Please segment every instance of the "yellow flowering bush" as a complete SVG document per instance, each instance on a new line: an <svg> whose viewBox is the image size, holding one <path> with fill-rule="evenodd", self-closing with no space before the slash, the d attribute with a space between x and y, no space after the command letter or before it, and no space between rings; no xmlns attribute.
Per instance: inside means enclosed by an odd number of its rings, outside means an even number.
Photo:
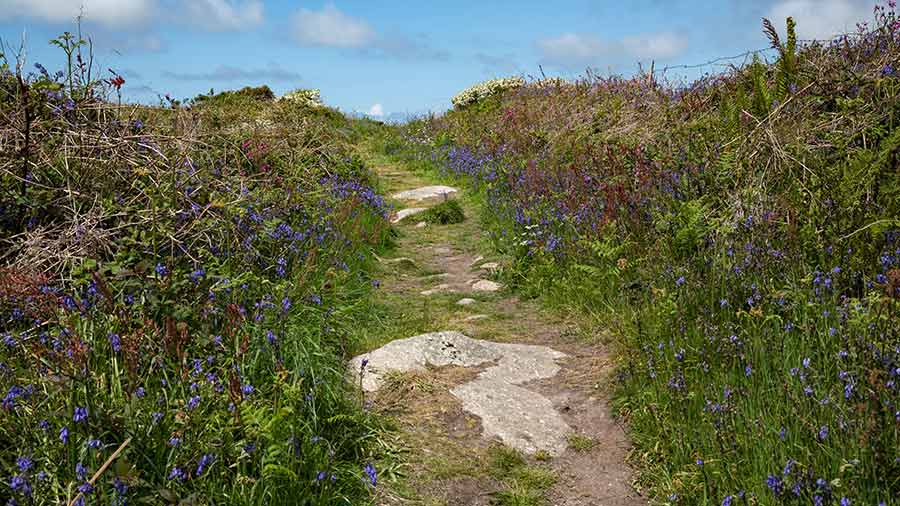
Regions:
<svg viewBox="0 0 900 506"><path fill-rule="evenodd" d="M455 107L460 108L464 107L490 96L525 85L525 80L520 77L511 77L488 80L470 87L464 90L452 98L452 102Z"/></svg>

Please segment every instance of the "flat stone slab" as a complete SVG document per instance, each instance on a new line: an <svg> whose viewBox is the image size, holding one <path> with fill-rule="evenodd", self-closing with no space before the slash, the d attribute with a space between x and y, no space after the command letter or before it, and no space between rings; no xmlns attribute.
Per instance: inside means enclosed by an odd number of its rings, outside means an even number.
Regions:
<svg viewBox="0 0 900 506"><path fill-rule="evenodd" d="M461 401L463 409L481 418L485 437L498 437L506 444L528 453L542 450L554 455L561 454L567 448L567 434L572 430L555 409L550 400L522 385L537 379L548 378L557 374L560 368L556 361L566 355L544 346L503 343L472 339L457 331L447 331L424 334L394 341L380 348L351 359L349 366L354 373L361 369L363 359L368 360L362 379L362 386L365 391L374 391L381 387L383 375L391 371L425 371L429 367L455 366L472 367L492 363L473 380L453 388L450 392Z"/></svg>
<svg viewBox="0 0 900 506"><path fill-rule="evenodd" d="M494 292L499 291L502 287L502 285L493 281L487 280L479 280L472 285L472 289L476 291L490 292Z"/></svg>
<svg viewBox="0 0 900 506"><path fill-rule="evenodd" d="M395 193L392 197L396 199L419 201L446 196L457 193L457 189L447 186L438 185L434 186L428 186Z"/></svg>
<svg viewBox="0 0 900 506"><path fill-rule="evenodd" d="M457 305L461 305L464 306L473 304L477 302L475 299L469 298L463 298L456 302Z"/></svg>
<svg viewBox="0 0 900 506"><path fill-rule="evenodd" d="M391 221L391 223L398 223L405 218L418 214L427 210L427 208L406 208L398 211L394 217Z"/></svg>

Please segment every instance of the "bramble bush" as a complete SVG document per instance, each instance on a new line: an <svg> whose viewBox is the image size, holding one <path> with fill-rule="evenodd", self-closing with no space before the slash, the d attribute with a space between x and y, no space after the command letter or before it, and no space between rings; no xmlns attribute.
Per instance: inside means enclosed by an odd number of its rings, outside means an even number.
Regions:
<svg viewBox="0 0 900 506"><path fill-rule="evenodd" d="M789 18L785 40L767 20L764 27L776 56L684 85L671 85L646 74L632 78L590 76L564 86L526 85L494 97L491 107L455 109L442 116L411 122L402 130L408 161L467 183L481 196L495 246L514 260L509 280L523 290L592 316L611 328L620 362L615 405L629 426L640 483L658 502L676 504L898 504L900 483L900 174L897 169L900 130L900 22L892 4L875 7L873 22L831 41L799 43Z"/></svg>
<svg viewBox="0 0 900 506"><path fill-rule="evenodd" d="M377 483L378 420L366 412L345 377L344 356L354 349L349 330L369 308L371 251L386 238L388 210L365 167L349 150L341 115L235 92L183 107L171 99L167 107L118 106L109 100L125 83L119 75L98 80L81 57L83 42L71 36L61 39L72 63L54 75L38 64L30 74L3 61L0 70L0 245L0 504L343 504L364 502Z"/></svg>

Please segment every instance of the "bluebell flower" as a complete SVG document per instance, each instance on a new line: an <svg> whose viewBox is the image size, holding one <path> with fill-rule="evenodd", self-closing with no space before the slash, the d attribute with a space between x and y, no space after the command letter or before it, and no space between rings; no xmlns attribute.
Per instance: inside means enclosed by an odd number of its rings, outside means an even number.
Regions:
<svg viewBox="0 0 900 506"><path fill-rule="evenodd" d="M85 480L88 473L88 469L80 462L78 462L75 467L75 473L78 480Z"/></svg>
<svg viewBox="0 0 900 506"><path fill-rule="evenodd" d="M30 458L23 456L19 456L16 460L16 464L18 468L21 473L26 473L33 468L33 462Z"/></svg>
<svg viewBox="0 0 900 506"><path fill-rule="evenodd" d="M190 411L191 410L195 409L199 404L201 399L199 395L195 395L188 400L187 407Z"/></svg>
<svg viewBox="0 0 900 506"><path fill-rule="evenodd" d="M766 480L766 485L776 496L780 496L783 491L783 482L781 478L777 476L773 475L769 475Z"/></svg>
<svg viewBox="0 0 900 506"><path fill-rule="evenodd" d="M205 469L213 463L214 459L214 455L210 454L205 454L199 459L195 475L198 477L202 475Z"/></svg>
<svg viewBox="0 0 900 506"><path fill-rule="evenodd" d="M109 341L112 349L115 353L119 353L121 350L121 343L120 336L114 333L110 333L108 336Z"/></svg>
<svg viewBox="0 0 900 506"><path fill-rule="evenodd" d="M77 423L86 421L88 414L87 408L83 407L76 407L73 414L73 421Z"/></svg>
<svg viewBox="0 0 900 506"><path fill-rule="evenodd" d="M15 492L28 497L32 496L32 488L26 476L22 475L16 475L11 478L9 484L10 488Z"/></svg>
<svg viewBox="0 0 900 506"><path fill-rule="evenodd" d="M60 440L63 444L67 444L69 440L69 429L65 426L60 429L59 434L59 438Z"/></svg>
<svg viewBox="0 0 900 506"><path fill-rule="evenodd" d="M365 473L368 475L369 481L374 488L377 483L377 475L376 470L373 464L369 463L364 468Z"/></svg>

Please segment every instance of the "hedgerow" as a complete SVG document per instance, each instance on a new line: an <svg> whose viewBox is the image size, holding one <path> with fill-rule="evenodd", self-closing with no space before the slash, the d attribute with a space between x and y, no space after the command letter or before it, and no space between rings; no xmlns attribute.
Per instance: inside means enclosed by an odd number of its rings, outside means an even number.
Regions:
<svg viewBox="0 0 900 506"><path fill-rule="evenodd" d="M492 107L455 109L440 117L409 123L404 131L409 159L469 183L481 196L495 246L513 258L508 280L526 293L542 295L609 327L619 359L616 407L629 426L640 484L659 502L675 504L897 504L900 491L900 174L897 169L900 143L900 22L892 4L876 7L874 22L831 41L798 43L790 18L785 40L768 21L764 27L777 57L701 78L687 86L669 84L652 76L587 78L561 86L530 84L502 95Z"/></svg>
<svg viewBox="0 0 900 506"><path fill-rule="evenodd" d="M344 357L354 347L349 330L368 309L370 252L385 238L388 211L366 169L349 148L339 114L316 111L290 101L259 100L239 91L184 107L171 100L162 107L122 106L113 97L126 82L117 74L100 81L80 56L82 42L68 35L59 41L76 62L55 75L36 63L34 72L0 66L0 465L0 504L360 504L376 485L377 420L365 411L345 380Z"/></svg>

